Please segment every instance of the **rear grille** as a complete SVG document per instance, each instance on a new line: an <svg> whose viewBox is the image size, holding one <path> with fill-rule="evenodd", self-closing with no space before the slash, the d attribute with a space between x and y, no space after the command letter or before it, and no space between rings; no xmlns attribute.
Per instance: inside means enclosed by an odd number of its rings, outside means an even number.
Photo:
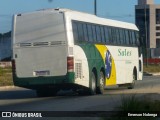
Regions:
<svg viewBox="0 0 160 120"><path fill-rule="evenodd" d="M52 41L51 44L52 46L57 45L65 45L65 41Z"/></svg>
<svg viewBox="0 0 160 120"><path fill-rule="evenodd" d="M82 79L82 63L75 63L75 78L79 78Z"/></svg>
<svg viewBox="0 0 160 120"><path fill-rule="evenodd" d="M55 46L59 45L57 46L62 45L66 45L66 42L64 41L52 41L50 42L41 42L27 43L19 43L15 44L15 47L40 47L40 46L44 47L47 46L45 47L49 46L47 47L51 46Z"/></svg>
<svg viewBox="0 0 160 120"><path fill-rule="evenodd" d="M49 46L49 42L36 42L32 44L34 45L32 46Z"/></svg>
<svg viewBox="0 0 160 120"><path fill-rule="evenodd" d="M21 43L18 45L17 43L17 46L22 47L27 47L31 46L31 43Z"/></svg>

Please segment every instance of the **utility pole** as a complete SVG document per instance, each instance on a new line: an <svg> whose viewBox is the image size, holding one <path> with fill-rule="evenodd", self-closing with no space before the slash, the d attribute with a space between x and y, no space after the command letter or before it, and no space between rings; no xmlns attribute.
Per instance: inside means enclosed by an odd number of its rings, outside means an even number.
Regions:
<svg viewBox="0 0 160 120"><path fill-rule="evenodd" d="M2 42L3 38L3 34L1 34L0 41L0 47L2 46L3 40ZM2 57L2 52L0 52L0 62ZM1 47L1 49L2 49L2 48Z"/></svg>
<svg viewBox="0 0 160 120"><path fill-rule="evenodd" d="M97 0L94 0L94 14L97 15Z"/></svg>
<svg viewBox="0 0 160 120"><path fill-rule="evenodd" d="M148 33L147 22L146 9L146 4L145 7L145 27L146 41L146 67L148 67Z"/></svg>

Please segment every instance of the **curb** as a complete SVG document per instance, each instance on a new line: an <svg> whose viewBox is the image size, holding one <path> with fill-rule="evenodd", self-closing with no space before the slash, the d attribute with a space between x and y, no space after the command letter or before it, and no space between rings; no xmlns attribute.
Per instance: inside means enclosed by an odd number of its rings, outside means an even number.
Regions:
<svg viewBox="0 0 160 120"><path fill-rule="evenodd" d="M0 89L6 89L15 88L17 86L0 86Z"/></svg>
<svg viewBox="0 0 160 120"><path fill-rule="evenodd" d="M151 75L156 76L160 76L160 73L154 73Z"/></svg>
<svg viewBox="0 0 160 120"><path fill-rule="evenodd" d="M143 75L146 76L160 76L160 72L158 73L150 73L144 72Z"/></svg>

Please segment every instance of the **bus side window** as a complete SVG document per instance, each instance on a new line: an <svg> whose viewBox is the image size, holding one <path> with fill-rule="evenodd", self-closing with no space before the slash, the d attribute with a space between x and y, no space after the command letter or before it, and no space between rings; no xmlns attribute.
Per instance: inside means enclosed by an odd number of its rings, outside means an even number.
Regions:
<svg viewBox="0 0 160 120"><path fill-rule="evenodd" d="M126 42L126 43L124 44L129 45L129 34L128 30L125 30Z"/></svg>
<svg viewBox="0 0 160 120"><path fill-rule="evenodd" d="M132 31L133 43L133 45L136 45L136 36L135 31Z"/></svg>
<svg viewBox="0 0 160 120"><path fill-rule="evenodd" d="M122 29L123 37L123 45L127 44L126 43L126 38L125 29Z"/></svg>
<svg viewBox="0 0 160 120"><path fill-rule="evenodd" d="M105 39L104 26L100 26L101 34L101 40L104 45L106 43Z"/></svg>
<svg viewBox="0 0 160 120"><path fill-rule="evenodd" d="M94 41L93 40L93 37L92 28L91 24L87 24L88 37L90 42Z"/></svg>
<svg viewBox="0 0 160 120"><path fill-rule="evenodd" d="M78 22L78 40L80 41L84 41L84 39L83 28L82 23Z"/></svg>
<svg viewBox="0 0 160 120"><path fill-rule="evenodd" d="M105 25L104 32L105 30L105 35L106 43L109 43L110 38L109 33L108 27L106 26Z"/></svg>
<svg viewBox="0 0 160 120"><path fill-rule="evenodd" d="M92 25L92 29L93 37L93 42L96 42L97 41L96 34L96 29L95 25Z"/></svg>
<svg viewBox="0 0 160 120"><path fill-rule="evenodd" d="M77 40L78 42L78 31L77 22L73 21L72 23L73 35L75 43Z"/></svg>
<svg viewBox="0 0 160 120"><path fill-rule="evenodd" d="M120 45L120 39L119 28L116 28L116 40L117 38L116 44Z"/></svg>
<svg viewBox="0 0 160 120"><path fill-rule="evenodd" d="M112 28L110 27L108 27L109 39L109 43L113 43L113 39Z"/></svg>
<svg viewBox="0 0 160 120"><path fill-rule="evenodd" d="M120 44L122 45L124 41L123 42L124 38L124 37L122 29L119 29L120 37Z"/></svg>
<svg viewBox="0 0 160 120"><path fill-rule="evenodd" d="M83 25L83 29L84 41L89 41L88 35L87 26L84 22Z"/></svg>
<svg viewBox="0 0 160 120"><path fill-rule="evenodd" d="M143 42L142 44L143 41L140 41L139 34L136 30L135 32L136 40L135 41L135 45L136 45L140 46L138 45L142 46Z"/></svg>
<svg viewBox="0 0 160 120"><path fill-rule="evenodd" d="M132 32L133 31L129 30L129 45L133 45L133 39Z"/></svg>
<svg viewBox="0 0 160 120"><path fill-rule="evenodd" d="M101 43L101 35L100 26L98 25L96 25L96 30L97 42L100 43Z"/></svg>
<svg viewBox="0 0 160 120"><path fill-rule="evenodd" d="M112 28L112 39L113 37L112 43L115 44L117 43L117 37L116 39L117 35L116 37L116 32L115 28Z"/></svg>

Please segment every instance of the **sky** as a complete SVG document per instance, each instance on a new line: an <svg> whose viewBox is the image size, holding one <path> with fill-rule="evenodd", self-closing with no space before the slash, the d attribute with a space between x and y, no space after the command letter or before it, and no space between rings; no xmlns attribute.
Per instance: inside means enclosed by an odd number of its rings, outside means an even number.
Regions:
<svg viewBox="0 0 160 120"><path fill-rule="evenodd" d="M11 30L12 22L12 18L13 14L23 13L30 12L42 9L53 8L66 8L74 10L76 10L92 14L94 14L94 0L0 0L0 33L4 33L9 31ZM97 0L97 16L107 18L123 21L128 22L134 23L135 21L135 5L137 4L137 0ZM155 0L155 4L160 4L160 0Z"/></svg>

